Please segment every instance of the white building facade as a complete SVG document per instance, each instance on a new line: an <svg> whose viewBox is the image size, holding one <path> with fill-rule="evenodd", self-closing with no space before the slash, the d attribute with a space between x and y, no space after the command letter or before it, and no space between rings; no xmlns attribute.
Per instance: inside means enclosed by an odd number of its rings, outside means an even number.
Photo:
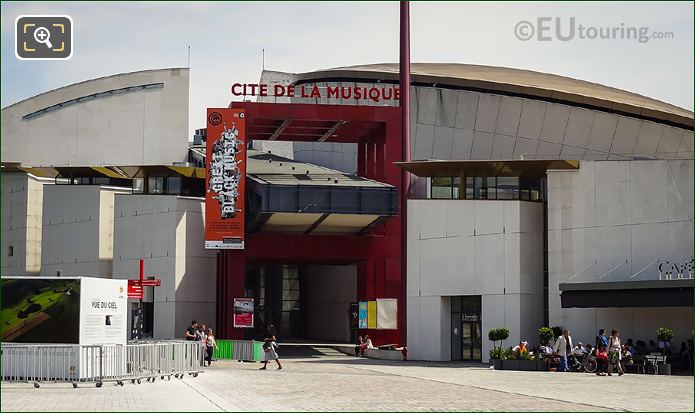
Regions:
<svg viewBox="0 0 695 413"><path fill-rule="evenodd" d="M693 160L647 160L634 161L583 162L577 171L552 171L548 173L548 226L549 308L550 324L572 329L573 335L586 341L595 336L598 329L619 329L623 338L655 340L655 331L661 327L671 328L674 333L674 343L678 344L692 338L693 320L693 307L668 306L668 295L660 307L622 305L617 294L598 300L596 308L561 308L561 286L571 283L576 288L586 283L616 283L628 288L630 282L661 281L666 285L666 273L673 263L685 269L680 275L674 271L668 278L692 278L693 238Z"/></svg>
<svg viewBox="0 0 695 413"><path fill-rule="evenodd" d="M540 202L515 201L422 199L409 201L408 210L407 319L409 357L419 360L444 360L479 359L490 350L492 343L479 339L491 328L506 326L512 332L510 343L517 337L531 337L542 323L543 252L542 248L543 206ZM473 301L473 311L465 309L457 310L459 296ZM459 342L464 331L476 342L465 348Z"/></svg>

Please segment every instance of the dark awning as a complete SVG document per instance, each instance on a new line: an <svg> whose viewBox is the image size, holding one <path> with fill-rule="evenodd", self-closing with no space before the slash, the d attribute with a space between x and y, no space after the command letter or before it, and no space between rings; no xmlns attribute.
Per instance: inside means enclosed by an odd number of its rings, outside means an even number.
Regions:
<svg viewBox="0 0 695 413"><path fill-rule="evenodd" d="M676 279L671 280L622 281L616 282L572 283L561 283L559 287L561 294L561 308L599 308L622 307L693 307L694 279Z"/></svg>
<svg viewBox="0 0 695 413"><path fill-rule="evenodd" d="M541 177L545 176L547 170L574 170L579 169L579 161L573 160L422 160L407 162L397 162L396 165L419 177L444 177L465 175L472 176L508 176Z"/></svg>

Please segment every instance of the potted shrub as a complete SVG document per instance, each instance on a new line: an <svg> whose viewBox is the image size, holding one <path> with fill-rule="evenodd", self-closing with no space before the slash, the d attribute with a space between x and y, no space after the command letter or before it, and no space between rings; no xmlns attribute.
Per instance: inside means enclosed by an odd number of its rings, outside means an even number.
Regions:
<svg viewBox="0 0 695 413"><path fill-rule="evenodd" d="M490 364L494 366L495 369L502 369L502 342L509 337L509 330L505 328L494 328L489 331L488 335L488 339L493 342L493 349L490 353ZM500 346L498 348L497 345L498 340L500 342Z"/></svg>
<svg viewBox="0 0 695 413"><path fill-rule="evenodd" d="M528 353L530 352L524 352L520 354L518 362L519 362L519 370L526 371L535 371L537 370L535 358Z"/></svg>
<svg viewBox="0 0 695 413"><path fill-rule="evenodd" d="M552 346L555 335L553 329L552 329L548 327L541 327L538 331L539 338L542 344L547 344Z"/></svg>
<svg viewBox="0 0 695 413"><path fill-rule="evenodd" d="M515 354L510 347L502 351L502 370L519 370L519 360L517 360Z"/></svg>
<svg viewBox="0 0 695 413"><path fill-rule="evenodd" d="M668 328L663 327L656 330L657 338L659 342L659 348L661 348L663 356L666 356L668 348L670 347L670 343L673 338L673 334L672 330ZM657 372L660 375L671 375L671 366L668 362L663 364L659 364Z"/></svg>
<svg viewBox="0 0 695 413"><path fill-rule="evenodd" d="M663 327L656 330L657 338L659 342L659 346L662 350L662 354L666 356L667 349L669 348L671 340L673 339L673 334L672 330L668 328Z"/></svg>
<svg viewBox="0 0 695 413"><path fill-rule="evenodd" d="M547 327L540 327L538 331L539 339L542 345L547 345L552 347L555 336L554 332L552 328L545 326ZM547 371L547 366L542 357L539 350L537 354L537 369L540 371Z"/></svg>
<svg viewBox="0 0 695 413"><path fill-rule="evenodd" d="M495 370L502 370L502 358L501 360L502 353L502 349L498 347L491 350L490 351L490 364L492 367L493 365Z"/></svg>

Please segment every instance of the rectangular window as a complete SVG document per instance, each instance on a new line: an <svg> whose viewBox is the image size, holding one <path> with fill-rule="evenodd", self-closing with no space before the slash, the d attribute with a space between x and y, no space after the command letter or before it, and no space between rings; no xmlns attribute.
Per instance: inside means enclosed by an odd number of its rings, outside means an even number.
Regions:
<svg viewBox="0 0 695 413"><path fill-rule="evenodd" d="M14 250L12 245L10 245L8 251L8 256L10 257L14 256L13 255Z"/></svg>
<svg viewBox="0 0 695 413"><path fill-rule="evenodd" d="M132 192L141 194L144 193L144 178L138 177L132 179Z"/></svg>
<svg viewBox="0 0 695 413"><path fill-rule="evenodd" d="M431 181L431 199L452 199L452 178L448 177L434 177Z"/></svg>
<svg viewBox="0 0 695 413"><path fill-rule="evenodd" d="M453 178L452 187L452 198L454 199L458 199L460 198L460 194L461 178L459 177L455 177Z"/></svg>
<svg viewBox="0 0 695 413"><path fill-rule="evenodd" d="M167 180L167 194L173 194L177 195L181 193L181 177L168 177Z"/></svg>
<svg viewBox="0 0 695 413"><path fill-rule="evenodd" d="M530 200L529 179L530 178L524 177L520 177L519 179L519 183L520 199L523 200Z"/></svg>
<svg viewBox="0 0 695 413"><path fill-rule="evenodd" d="M466 177L465 199L473 199L474 197L474 177Z"/></svg>
<svg viewBox="0 0 695 413"><path fill-rule="evenodd" d="M538 178L531 178L530 181L530 200L532 201L536 201L540 200L540 183Z"/></svg>
<svg viewBox="0 0 695 413"><path fill-rule="evenodd" d="M107 177L94 177L92 183L96 185L108 185L109 183L109 178Z"/></svg>
<svg viewBox="0 0 695 413"><path fill-rule="evenodd" d="M164 177L149 177L148 180L148 193L151 194L163 194L164 192Z"/></svg>
<svg viewBox="0 0 695 413"><path fill-rule="evenodd" d="M486 181L485 185L487 188L487 198L485 199L490 199L492 200L497 199L496 192L497 194L496 183L496 178L494 177L483 178L483 180Z"/></svg>
<svg viewBox="0 0 695 413"><path fill-rule="evenodd" d="M519 199L519 181L518 177L497 177L497 199L510 200Z"/></svg>

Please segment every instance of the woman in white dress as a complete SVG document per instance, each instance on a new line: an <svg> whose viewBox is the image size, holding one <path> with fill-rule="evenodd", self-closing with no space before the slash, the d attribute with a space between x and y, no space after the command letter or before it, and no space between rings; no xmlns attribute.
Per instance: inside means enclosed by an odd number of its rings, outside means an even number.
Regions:
<svg viewBox="0 0 695 413"><path fill-rule="evenodd" d="M275 360L278 365L277 371L278 370L282 369L282 365L281 365L277 351L277 346L276 339L274 335L273 335L265 339L263 346L264 354L263 367L260 368L260 370L266 370L268 361Z"/></svg>

